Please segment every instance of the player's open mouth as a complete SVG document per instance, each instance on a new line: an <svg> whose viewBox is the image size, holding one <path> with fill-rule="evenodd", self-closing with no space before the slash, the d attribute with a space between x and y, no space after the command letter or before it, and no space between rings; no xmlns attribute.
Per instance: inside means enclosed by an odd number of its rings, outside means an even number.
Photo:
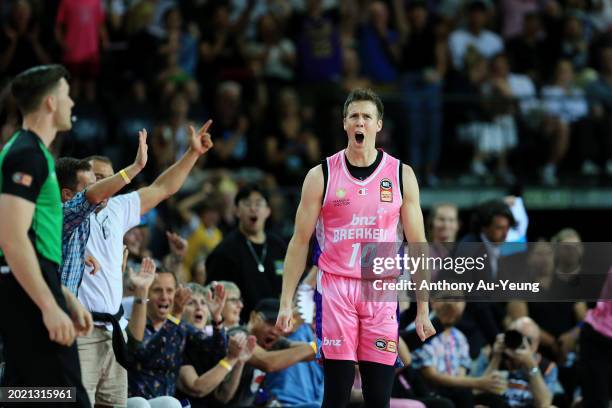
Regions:
<svg viewBox="0 0 612 408"><path fill-rule="evenodd" d="M196 323L200 323L202 322L204 317L203 313L199 312L196 312L194 315L194 320Z"/></svg>
<svg viewBox="0 0 612 408"><path fill-rule="evenodd" d="M257 222L258 218L259 217L250 217L249 220L252 224L255 224Z"/></svg>
<svg viewBox="0 0 612 408"><path fill-rule="evenodd" d="M363 142L365 137L363 133L356 133L355 135L355 139L358 144L364 143Z"/></svg>
<svg viewBox="0 0 612 408"><path fill-rule="evenodd" d="M162 313L167 313L169 309L169 304L161 304L159 305L158 306L158 310Z"/></svg>

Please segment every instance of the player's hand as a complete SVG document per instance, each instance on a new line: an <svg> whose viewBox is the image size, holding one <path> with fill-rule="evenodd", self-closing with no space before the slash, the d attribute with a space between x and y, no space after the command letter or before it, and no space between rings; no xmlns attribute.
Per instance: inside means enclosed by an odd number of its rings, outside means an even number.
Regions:
<svg viewBox="0 0 612 408"><path fill-rule="evenodd" d="M43 312L43 321L49 333L49 339L63 346L70 346L74 341L76 335L73 323L66 313L56 304Z"/></svg>
<svg viewBox="0 0 612 408"><path fill-rule="evenodd" d="M192 125L189 126L190 134L190 149L194 151L199 155L203 155L205 153L211 148L213 147L213 142L212 142L210 133L207 132L212 123L212 119L209 119L199 130L197 133Z"/></svg>
<svg viewBox="0 0 612 408"><path fill-rule="evenodd" d="M277 318L276 327L284 333L290 333L293 327L293 309L291 306L287 307L281 306Z"/></svg>
<svg viewBox="0 0 612 408"><path fill-rule="evenodd" d="M417 313L417 316L415 320L416 331L421 341L425 341L428 338L434 335L436 331L431 322L428 315L423 313Z"/></svg>
<svg viewBox="0 0 612 408"><path fill-rule="evenodd" d="M139 145L137 153L134 161L134 165L140 170L144 169L146 165L148 158L147 132L144 128L139 131Z"/></svg>

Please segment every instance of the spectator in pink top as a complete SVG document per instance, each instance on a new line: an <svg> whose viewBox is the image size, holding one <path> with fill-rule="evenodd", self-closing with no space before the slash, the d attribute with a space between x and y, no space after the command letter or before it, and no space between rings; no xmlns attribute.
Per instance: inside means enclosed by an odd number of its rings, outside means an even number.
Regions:
<svg viewBox="0 0 612 408"><path fill-rule="evenodd" d="M58 42L63 50L63 61L73 77L72 85L73 97L78 98L81 94L82 87L84 89L86 100L91 101L95 100L95 79L99 74L100 43L106 48L108 38L104 23L104 16L101 0L61 0L56 18L55 35Z"/></svg>

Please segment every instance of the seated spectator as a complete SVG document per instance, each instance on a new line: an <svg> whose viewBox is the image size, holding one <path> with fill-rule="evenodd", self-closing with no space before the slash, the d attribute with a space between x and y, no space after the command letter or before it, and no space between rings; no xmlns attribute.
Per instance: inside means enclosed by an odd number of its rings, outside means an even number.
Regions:
<svg viewBox="0 0 612 408"><path fill-rule="evenodd" d="M540 337L540 332L536 323L528 317L518 319L511 324L508 332L499 335L496 340L490 362L484 374L486 376L502 373L507 372L507 383L503 388L503 397L507 405L514 407L551 407L553 396L560 388L557 382L557 367L555 363L548 360L537 353ZM509 338L511 334L518 339L518 344L513 344Z"/></svg>
<svg viewBox="0 0 612 408"><path fill-rule="evenodd" d="M488 80L489 68L485 58L474 52L469 52L466 58L466 70L467 82L457 83L455 91L461 94L465 99L461 102L460 124L457 130L459 139L474 145L474 152L470 169L472 174L479 178L484 178L489 174L485 162L490 158L498 158L498 172L503 180L510 178L505 159L506 152L516 145L517 139L513 121L495 118L494 104L487 104L486 94L487 90L490 95L494 92L499 99L508 99L503 94L503 89L493 88Z"/></svg>
<svg viewBox="0 0 612 408"><path fill-rule="evenodd" d="M562 60L557 63L554 83L541 89L542 101L545 114L544 123L544 132L551 141L551 151L547 161L542 170L541 177L542 182L547 185L554 185L558 184L557 175L557 167L565 157L569 148L571 135L581 119L585 118L588 113L587 101L583 91L574 84L574 69L570 60ZM589 174L590 170L584 162L582 170L584 174Z"/></svg>
<svg viewBox="0 0 612 408"><path fill-rule="evenodd" d="M227 296L222 312L222 316L223 324L226 329L230 329L240 325L241 313L244 306L240 289L234 282L228 281L218 281L218 283L224 286Z"/></svg>
<svg viewBox="0 0 612 408"><path fill-rule="evenodd" d="M135 362L134 367L128 371L128 389L130 397L138 396L148 399L166 395L174 395L176 383L186 344L192 344L201 350L205 350L209 358L218 361L226 355L225 331L221 324L221 311L225 302L226 295L222 286L218 285L215 289L215 294L211 314L213 318L213 335L209 336L181 319L184 307L192 293L187 289L177 287L177 280L174 274L159 270L149 290L146 316L144 311L136 316L132 314L131 324L138 325L140 330L130 331L130 339L133 358ZM135 306L139 303L135 298ZM146 300L139 300L146 303Z"/></svg>
<svg viewBox="0 0 612 408"><path fill-rule="evenodd" d="M263 387L271 398L284 406L293 406L303 408L315 408L320 407L323 400L323 369L317 362L313 361L307 362L300 362L284 369L279 371L267 374L264 382ZM304 323L287 336L287 340L310 343L315 340L315 336L311 327Z"/></svg>
<svg viewBox="0 0 612 408"><path fill-rule="evenodd" d="M459 228L458 209L456 205L449 203L439 203L433 205L427 219L427 225L428 241L431 242L430 251L431 256L439 257L443 258L450 255L455 242ZM438 271L434 269L431 272L431 280L436 281Z"/></svg>
<svg viewBox="0 0 612 408"><path fill-rule="evenodd" d="M591 162L588 166L595 170L595 173L599 173L599 168L598 163L603 164L607 176L612 178L612 46L608 46L601 49L600 54L600 63L599 78L587 86L586 91L589 104L591 117L593 122L593 128L590 137L585 137L586 141L585 150L584 154L586 159L585 163Z"/></svg>
<svg viewBox="0 0 612 408"><path fill-rule="evenodd" d="M127 330L129 336L142 340L144 325L144 318L147 305L145 300L148 294L148 291L155 278L156 266L152 259L146 257L142 259L142 263L138 275L130 266L129 271L129 284L135 296L139 301L135 302L134 308L132 309L133 317L128 325ZM181 406L180 402L171 396L158 396L150 399L146 399L142 397L132 397L127 400L127 408L178 408Z"/></svg>
<svg viewBox="0 0 612 408"><path fill-rule="evenodd" d="M524 21L521 35L511 38L507 43L507 51L512 68L517 73L529 76L532 81L539 85L544 80L543 76L548 70L547 66L552 64L551 48L546 41L545 34L543 31L540 16L536 13L529 13L524 16Z"/></svg>
<svg viewBox="0 0 612 408"><path fill-rule="evenodd" d="M210 355L210 351L193 342L187 343L184 351L184 355L177 382L178 391L177 395L182 400L187 399L193 408L211 406L218 402L224 404L234 397L246 362L250 359L256 344L255 336L248 336L241 332L235 332L229 336L227 355L219 361L216 355ZM196 284L191 284L187 287L192 289L192 297L185 307L185 321L201 331L205 330L207 318L210 314L210 309L216 310L217 306L213 300L212 291ZM219 291L215 289L215 295L218 297ZM213 316L214 319L221 316Z"/></svg>
<svg viewBox="0 0 612 408"><path fill-rule="evenodd" d="M250 315L249 321L246 326L235 326L227 332L241 331L248 335L254 335L257 339L257 344L250 359L245 366L235 396L224 406L240 408L252 405L256 398L266 400L264 390L258 391L267 373L276 372L287 368L299 362L312 360L315 356L316 346L314 342L288 341L280 336L280 332L275 328L275 324L279 307L279 300L267 298L260 301ZM228 314L224 313L226 321ZM235 315L239 316L239 310Z"/></svg>
<svg viewBox="0 0 612 408"><path fill-rule="evenodd" d="M486 3L481 0L472 0L468 5L468 24L467 28L461 28L452 32L449 39L449 47L452 58L452 63L455 69L462 70L464 66L464 58L469 49L472 48L485 58L488 59L503 51L504 45L499 35L486 29L488 17L488 8Z"/></svg>
<svg viewBox="0 0 612 408"><path fill-rule="evenodd" d="M563 24L563 28L562 37L556 43L558 47L558 54L557 59L561 59L568 60L579 75L586 68L589 61L589 44L582 21L576 14L568 13Z"/></svg>
<svg viewBox="0 0 612 408"><path fill-rule="evenodd" d="M506 385L502 379L492 374L475 378L467 376L471 363L469 352L469 346L463 333L454 327L455 323L460 319L465 307L465 302L434 301L432 306L445 328L444 331L418 349L413 351L413 366L421 371L422 375L436 392L442 396L452 400L456 407L473 407L475 402L492 407L503 407L503 402L495 394ZM484 392L477 395L472 394L475 390Z"/></svg>

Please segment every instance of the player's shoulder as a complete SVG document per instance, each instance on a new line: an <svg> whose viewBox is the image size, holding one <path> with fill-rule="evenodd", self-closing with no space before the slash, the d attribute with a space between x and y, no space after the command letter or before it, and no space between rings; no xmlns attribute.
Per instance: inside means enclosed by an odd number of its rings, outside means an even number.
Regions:
<svg viewBox="0 0 612 408"><path fill-rule="evenodd" d="M7 148L8 149L6 153L8 159L9 158L15 156L25 155L44 156L43 150L40 146L38 138L32 133L27 131L22 130ZM29 161L33 158L30 156Z"/></svg>
<svg viewBox="0 0 612 408"><path fill-rule="evenodd" d="M318 180L322 180L323 176L324 168L323 162L313 167L307 172L304 183L310 181L310 182Z"/></svg>

